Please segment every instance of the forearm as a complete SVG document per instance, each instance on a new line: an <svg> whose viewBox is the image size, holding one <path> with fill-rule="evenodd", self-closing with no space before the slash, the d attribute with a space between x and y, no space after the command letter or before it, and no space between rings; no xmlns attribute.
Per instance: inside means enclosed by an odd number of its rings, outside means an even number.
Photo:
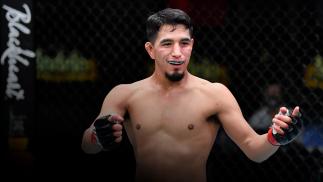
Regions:
<svg viewBox="0 0 323 182"><path fill-rule="evenodd" d="M98 142L93 142L93 131L92 127L94 126L89 127L91 128L86 129L83 135L82 142L82 150L86 153L91 154L95 154L101 151L102 149L102 147L101 146L96 143Z"/></svg>
<svg viewBox="0 0 323 182"><path fill-rule="evenodd" d="M256 136L258 138L256 139L250 139L246 146L245 152L248 157L249 158L254 161L259 163L264 161L274 154L277 150L278 150L279 146L274 146L268 142L267 135L268 134L265 134Z"/></svg>

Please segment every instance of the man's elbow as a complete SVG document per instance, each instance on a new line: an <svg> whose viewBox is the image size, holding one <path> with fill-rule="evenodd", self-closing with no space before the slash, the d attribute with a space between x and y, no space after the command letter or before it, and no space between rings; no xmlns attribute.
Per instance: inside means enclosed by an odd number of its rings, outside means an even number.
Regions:
<svg viewBox="0 0 323 182"><path fill-rule="evenodd" d="M261 163L265 161L270 158L271 155L266 155L268 156L248 156L248 158L254 162L259 163Z"/></svg>
<svg viewBox="0 0 323 182"><path fill-rule="evenodd" d="M251 159L252 161L257 163L261 163L267 160L268 159L264 159L260 158L258 159L259 158L255 159Z"/></svg>

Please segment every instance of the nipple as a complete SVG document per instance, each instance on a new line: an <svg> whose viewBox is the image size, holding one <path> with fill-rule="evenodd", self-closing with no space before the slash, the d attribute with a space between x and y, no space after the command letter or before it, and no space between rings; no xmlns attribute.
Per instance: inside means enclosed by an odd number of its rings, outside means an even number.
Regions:
<svg viewBox="0 0 323 182"><path fill-rule="evenodd" d="M194 125L193 124L189 124L188 127L189 130L193 130L194 129Z"/></svg>
<svg viewBox="0 0 323 182"><path fill-rule="evenodd" d="M141 125L140 124L136 124L136 128L138 131L141 127Z"/></svg>

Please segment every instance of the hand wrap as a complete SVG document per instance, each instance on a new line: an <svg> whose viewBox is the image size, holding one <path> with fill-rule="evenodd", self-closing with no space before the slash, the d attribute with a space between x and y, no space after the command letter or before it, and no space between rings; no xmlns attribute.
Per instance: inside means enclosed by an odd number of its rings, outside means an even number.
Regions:
<svg viewBox="0 0 323 182"><path fill-rule="evenodd" d="M271 144L276 146L285 145L291 142L301 133L303 126L303 122L301 117L301 113L300 113L296 116L292 116L291 113L293 113L289 110L287 110L287 111L284 115L288 116L292 119L291 123L288 123L289 128L283 128L281 129L285 132L284 133L283 135L278 134L273 127L270 128L268 132L267 138L268 140ZM282 114L281 112L278 114Z"/></svg>
<svg viewBox="0 0 323 182"><path fill-rule="evenodd" d="M112 127L116 124L120 122L116 121L111 121L108 119L112 116L110 115L106 115L108 116L103 116L95 120L93 126L94 124L94 128L93 132L95 135L97 144L101 145L104 151L109 151L114 149L120 145L120 143L115 142L116 137L113 134L114 131Z"/></svg>

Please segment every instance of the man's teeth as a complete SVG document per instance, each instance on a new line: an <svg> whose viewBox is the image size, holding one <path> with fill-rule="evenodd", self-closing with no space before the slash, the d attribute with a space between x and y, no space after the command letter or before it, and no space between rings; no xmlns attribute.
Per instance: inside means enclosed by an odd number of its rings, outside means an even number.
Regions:
<svg viewBox="0 0 323 182"><path fill-rule="evenodd" d="M184 63L184 61L168 61L169 64L176 65L180 65Z"/></svg>

